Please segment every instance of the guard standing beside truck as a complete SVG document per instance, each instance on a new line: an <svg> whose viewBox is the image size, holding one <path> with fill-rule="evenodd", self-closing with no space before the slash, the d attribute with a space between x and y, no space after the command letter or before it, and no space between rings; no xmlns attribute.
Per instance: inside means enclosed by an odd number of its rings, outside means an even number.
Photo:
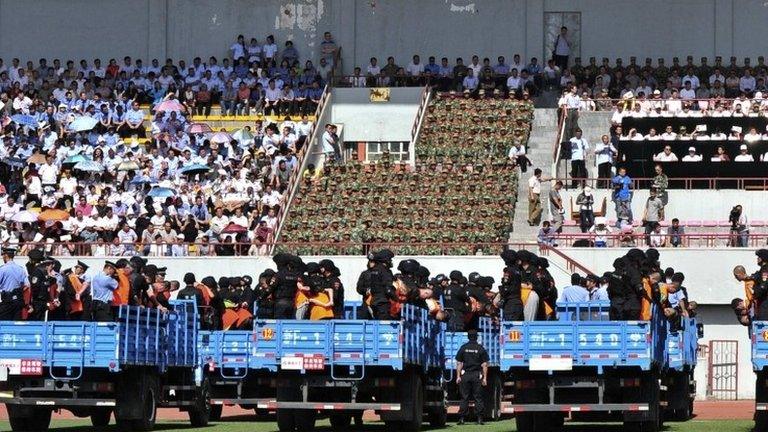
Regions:
<svg viewBox="0 0 768 432"><path fill-rule="evenodd" d="M487 384L489 355L483 346L477 342L478 334L476 330L470 330L467 332L468 340L459 350L456 355L457 367L457 376L456 381L460 388L462 399L459 411L459 418L458 425L463 425L468 409L470 397L475 400L475 411L477 418L477 424L483 425L484 403L483 398L484 392L484 388Z"/></svg>
<svg viewBox="0 0 768 432"><path fill-rule="evenodd" d="M17 249L3 247L2 250L2 258L4 263L0 268L0 320L17 320L21 319L22 311L25 307L23 294L24 290L30 288L26 269L13 261Z"/></svg>

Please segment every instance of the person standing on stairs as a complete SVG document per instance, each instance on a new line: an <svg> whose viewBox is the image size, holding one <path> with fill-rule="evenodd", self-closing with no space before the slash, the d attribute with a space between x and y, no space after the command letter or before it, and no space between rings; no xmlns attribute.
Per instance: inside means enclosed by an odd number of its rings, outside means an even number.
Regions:
<svg viewBox="0 0 768 432"><path fill-rule="evenodd" d="M572 179L572 187L577 189L580 178L585 182L588 175L585 160L589 145L586 139L582 138L582 130L577 127L574 137L570 139L571 151L571 165L572 169L571 173Z"/></svg>
<svg viewBox="0 0 768 432"><path fill-rule="evenodd" d="M528 219L528 224L531 226L538 226L542 210L541 201L540 197L541 193L541 183L552 180L551 179L542 177L542 171L539 167L534 170L534 175L528 180L528 200L529 204Z"/></svg>

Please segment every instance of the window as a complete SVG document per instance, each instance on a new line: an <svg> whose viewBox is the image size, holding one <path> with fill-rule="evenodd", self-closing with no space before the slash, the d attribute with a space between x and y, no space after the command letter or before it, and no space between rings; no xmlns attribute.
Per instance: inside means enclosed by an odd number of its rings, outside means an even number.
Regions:
<svg viewBox="0 0 768 432"><path fill-rule="evenodd" d="M405 161L409 160L409 144L408 140L403 142L368 142L367 145L367 156L366 154L367 161L371 162L380 160L383 153L387 151L390 153L390 160L394 162Z"/></svg>

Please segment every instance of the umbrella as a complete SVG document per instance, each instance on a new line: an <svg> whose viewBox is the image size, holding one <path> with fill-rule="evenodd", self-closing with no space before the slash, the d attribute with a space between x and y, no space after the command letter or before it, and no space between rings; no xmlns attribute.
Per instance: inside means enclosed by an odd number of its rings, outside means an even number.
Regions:
<svg viewBox="0 0 768 432"><path fill-rule="evenodd" d="M212 131L211 127L208 125L204 123L193 123L188 126L187 131L188 133L193 134L200 134L211 133Z"/></svg>
<svg viewBox="0 0 768 432"><path fill-rule="evenodd" d="M38 126L38 124L34 117L30 115L16 114L11 117L11 120L21 126L27 126L36 129Z"/></svg>
<svg viewBox="0 0 768 432"><path fill-rule="evenodd" d="M136 175L130 182L130 184L136 185L140 184L149 183L151 182L150 178L146 177L142 175Z"/></svg>
<svg viewBox="0 0 768 432"><path fill-rule="evenodd" d="M251 131L244 128L241 128L232 135L233 138L239 142L243 143L246 142L253 142L255 136L254 135Z"/></svg>
<svg viewBox="0 0 768 432"><path fill-rule="evenodd" d="M207 173L211 170L208 166L200 164L192 164L192 165L182 168L180 172L186 175L193 175Z"/></svg>
<svg viewBox="0 0 768 432"><path fill-rule="evenodd" d="M34 212L26 210L22 210L12 215L10 219L13 222L27 223L38 222L38 214Z"/></svg>
<svg viewBox="0 0 768 432"><path fill-rule="evenodd" d="M89 160L83 160L85 161L78 162L73 168L76 170L88 172L101 172L105 169L103 165L97 162Z"/></svg>
<svg viewBox="0 0 768 432"><path fill-rule="evenodd" d="M42 164L46 162L46 155L41 153L35 153L27 159L27 163L40 164Z"/></svg>
<svg viewBox="0 0 768 432"><path fill-rule="evenodd" d="M230 222L226 227L222 229L221 233L224 234L236 234L243 233L247 232L247 228L237 224L233 222Z"/></svg>
<svg viewBox="0 0 768 432"><path fill-rule="evenodd" d="M69 219L70 217L69 213L63 210L57 209L49 209L39 213L38 220L46 222L53 221L61 221Z"/></svg>
<svg viewBox="0 0 768 432"><path fill-rule="evenodd" d="M118 171L125 171L138 170L139 168L138 164L134 161L128 160L129 161L124 161L119 164L117 168Z"/></svg>
<svg viewBox="0 0 768 432"><path fill-rule="evenodd" d="M234 139L232 137L229 133L225 132L217 132L211 136L210 141L213 143L222 144L230 142Z"/></svg>
<svg viewBox="0 0 768 432"><path fill-rule="evenodd" d="M186 111L185 106L175 100L171 99L170 100L166 100L156 105L153 109L157 112L174 111Z"/></svg>
<svg viewBox="0 0 768 432"><path fill-rule="evenodd" d="M156 198L163 198L172 197L176 195L176 191L170 188L160 187L154 187L149 191L147 195Z"/></svg>
<svg viewBox="0 0 768 432"><path fill-rule="evenodd" d="M77 154L67 158L63 161L62 165L70 164L74 165L80 162L91 160L85 156L81 154Z"/></svg>
<svg viewBox="0 0 768 432"><path fill-rule="evenodd" d="M68 128L75 132L79 132L92 130L99 122L94 118L83 116L77 118L69 124Z"/></svg>

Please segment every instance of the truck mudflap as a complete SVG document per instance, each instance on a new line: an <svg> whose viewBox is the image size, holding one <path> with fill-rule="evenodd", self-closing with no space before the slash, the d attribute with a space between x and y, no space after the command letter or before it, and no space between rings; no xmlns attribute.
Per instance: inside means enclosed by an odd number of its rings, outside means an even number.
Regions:
<svg viewBox="0 0 768 432"><path fill-rule="evenodd" d="M514 404L507 402L502 402L501 407L502 413L511 414L529 412L561 412L565 413L578 412L641 412L650 410L649 404L626 403L602 404L581 404L577 405L571 404Z"/></svg>

